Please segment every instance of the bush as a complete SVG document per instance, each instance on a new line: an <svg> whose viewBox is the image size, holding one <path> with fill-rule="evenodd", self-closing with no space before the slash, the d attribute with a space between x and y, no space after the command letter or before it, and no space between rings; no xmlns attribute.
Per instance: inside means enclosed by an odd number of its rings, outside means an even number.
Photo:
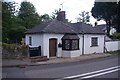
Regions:
<svg viewBox="0 0 120 80"><path fill-rule="evenodd" d="M115 32L114 34L113 32L113 38L118 39L120 39L120 33Z"/></svg>
<svg viewBox="0 0 120 80"><path fill-rule="evenodd" d="M28 46L25 45L13 44L2 43L2 57L5 58L17 58L26 57L28 54ZM0 44L1 46L1 42Z"/></svg>

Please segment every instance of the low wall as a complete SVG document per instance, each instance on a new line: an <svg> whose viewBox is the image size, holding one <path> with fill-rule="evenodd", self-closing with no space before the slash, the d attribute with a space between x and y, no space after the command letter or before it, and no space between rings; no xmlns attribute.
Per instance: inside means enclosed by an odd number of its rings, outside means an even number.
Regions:
<svg viewBox="0 0 120 80"><path fill-rule="evenodd" d="M120 50L120 41L108 41L106 42L105 43L105 47L107 51L111 51Z"/></svg>
<svg viewBox="0 0 120 80"><path fill-rule="evenodd" d="M25 56L23 57L28 57L29 50L28 46L24 45L12 44L11 44L4 43L0 44L1 47L2 45L2 50L1 48L2 52L2 58L12 59L13 58L19 58Z"/></svg>

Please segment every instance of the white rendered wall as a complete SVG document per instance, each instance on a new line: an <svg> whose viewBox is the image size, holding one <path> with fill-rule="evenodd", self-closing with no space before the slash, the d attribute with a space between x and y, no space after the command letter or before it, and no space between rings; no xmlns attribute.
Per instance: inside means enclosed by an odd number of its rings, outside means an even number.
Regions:
<svg viewBox="0 0 120 80"><path fill-rule="evenodd" d="M71 51L71 57L79 57L81 55L80 50L75 50Z"/></svg>
<svg viewBox="0 0 120 80"><path fill-rule="evenodd" d="M43 49L44 49L43 52L44 56L47 56L49 59L49 39L54 38L58 39L57 40L57 51L56 56L58 57L62 57L62 48L58 48L58 44L63 42L62 41L61 38L65 35L63 34L51 34L45 33L43 36L43 44L44 42Z"/></svg>
<svg viewBox="0 0 120 80"><path fill-rule="evenodd" d="M80 39L79 40L79 54L82 55L82 49L83 43L83 39L82 35L78 35Z"/></svg>
<svg viewBox="0 0 120 80"><path fill-rule="evenodd" d="M62 54L62 57L68 57L72 58L73 57L78 57L82 54L80 54L80 50L78 50L66 51L64 50Z"/></svg>
<svg viewBox="0 0 120 80"><path fill-rule="evenodd" d="M118 50L120 50L120 40L118 43Z"/></svg>
<svg viewBox="0 0 120 80"><path fill-rule="evenodd" d="M105 42L107 51L111 51L120 50L120 41L107 41L109 42Z"/></svg>
<svg viewBox="0 0 120 80"><path fill-rule="evenodd" d="M68 51L63 50L62 55L62 57L71 57L71 53L72 52Z"/></svg>
<svg viewBox="0 0 120 80"><path fill-rule="evenodd" d="M104 35L94 35L90 34L92 35L84 35L84 54L97 53L103 53L104 51ZM98 37L98 46L93 46L92 48L91 43L91 38L94 37Z"/></svg>
<svg viewBox="0 0 120 80"><path fill-rule="evenodd" d="M36 47L41 46L42 57L43 56L47 56L49 59L49 39L53 38L57 39L57 50L56 57L77 57L81 55L82 55L82 51L83 39L82 35L78 35L80 39L79 40L79 50L69 51L62 50L62 48L59 48L58 45L60 43L62 43L62 40L61 40L64 35L65 34L50 34L46 33L42 34L26 34L25 38L25 42L27 46L29 43L29 38L31 35L32 39L32 46L29 47ZM103 53L104 49L104 35L84 35L84 54L88 54L96 52L97 53ZM96 47L91 47L91 38L93 37L98 37L98 46Z"/></svg>
<svg viewBox="0 0 120 80"><path fill-rule="evenodd" d="M26 34L25 38L25 42L27 46L28 44L30 48L31 47L36 47L41 46L41 55L43 55L43 34ZM29 45L29 38L30 36L32 38L31 43L31 45Z"/></svg>

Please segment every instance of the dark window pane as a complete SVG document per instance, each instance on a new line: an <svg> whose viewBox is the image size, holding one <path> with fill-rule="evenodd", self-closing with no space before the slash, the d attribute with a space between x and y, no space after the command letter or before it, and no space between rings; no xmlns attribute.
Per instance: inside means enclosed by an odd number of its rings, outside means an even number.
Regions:
<svg viewBox="0 0 120 80"><path fill-rule="evenodd" d="M70 40L65 40L65 49L70 49Z"/></svg>
<svg viewBox="0 0 120 80"><path fill-rule="evenodd" d="M32 37L29 37L29 45L32 45Z"/></svg>
<svg viewBox="0 0 120 80"><path fill-rule="evenodd" d="M78 49L78 40L72 40L72 50L73 50L76 49L74 50Z"/></svg>
<svg viewBox="0 0 120 80"><path fill-rule="evenodd" d="M91 44L92 42L91 46L98 46L98 38L96 37L92 37L92 41Z"/></svg>
<svg viewBox="0 0 120 80"><path fill-rule="evenodd" d="M62 46L63 44L62 49L65 50L78 50L79 48L79 40L78 39L74 40L70 40L72 39L68 40L63 40L62 43L63 41Z"/></svg>

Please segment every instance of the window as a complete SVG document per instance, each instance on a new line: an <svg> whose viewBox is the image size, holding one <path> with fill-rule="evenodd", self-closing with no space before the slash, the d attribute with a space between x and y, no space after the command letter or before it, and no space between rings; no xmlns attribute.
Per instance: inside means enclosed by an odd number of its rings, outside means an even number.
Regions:
<svg viewBox="0 0 120 80"><path fill-rule="evenodd" d="M65 46L65 49L70 49L70 40L65 40L65 44L64 42Z"/></svg>
<svg viewBox="0 0 120 80"><path fill-rule="evenodd" d="M78 42L80 41L76 40L72 40L72 44L71 47L72 45L72 50L77 50L79 47L78 43L79 44Z"/></svg>
<svg viewBox="0 0 120 80"><path fill-rule="evenodd" d="M62 41L63 46L62 49L65 50L79 50L79 39L73 39L65 40L67 39L63 40Z"/></svg>
<svg viewBox="0 0 120 80"><path fill-rule="evenodd" d="M29 37L29 45L32 45L32 37Z"/></svg>
<svg viewBox="0 0 120 80"><path fill-rule="evenodd" d="M98 38L96 37L92 37L91 44L91 46L98 46Z"/></svg>

